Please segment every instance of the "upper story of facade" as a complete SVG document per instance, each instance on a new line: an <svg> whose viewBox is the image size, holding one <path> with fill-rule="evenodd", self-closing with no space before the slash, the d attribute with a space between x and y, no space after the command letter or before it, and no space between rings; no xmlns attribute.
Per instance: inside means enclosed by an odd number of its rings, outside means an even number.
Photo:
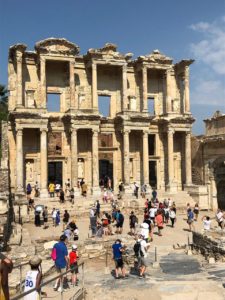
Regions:
<svg viewBox="0 0 225 300"><path fill-rule="evenodd" d="M223 114L219 111L216 111L212 117L213 118L211 118L204 120L205 124L205 134L204 138L206 139L209 137L225 136L225 114Z"/></svg>
<svg viewBox="0 0 225 300"><path fill-rule="evenodd" d="M9 92L9 112L29 112L50 115L62 115L69 113L76 115L98 115L109 118L114 118L119 115L134 115L158 118L162 117L181 118L190 116L189 81L189 67L193 60L182 60L174 65L172 59L162 54L157 49L148 55L138 57L132 60L133 53L122 54L117 51L116 45L107 43L102 49L89 49L85 55L80 55L78 46L64 39L51 38L38 42L35 46L35 51L26 51L26 45L18 44L10 47L8 68L9 78L8 86Z"/></svg>

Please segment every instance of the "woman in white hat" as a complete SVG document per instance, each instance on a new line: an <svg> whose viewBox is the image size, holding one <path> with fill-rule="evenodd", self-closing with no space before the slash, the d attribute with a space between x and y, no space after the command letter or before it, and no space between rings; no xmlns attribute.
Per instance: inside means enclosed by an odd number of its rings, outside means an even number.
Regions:
<svg viewBox="0 0 225 300"><path fill-rule="evenodd" d="M41 282L42 278L42 274L41 265L42 259L37 256L35 256L31 258L29 262L31 269L31 270L27 272L25 281L25 285L24 292L26 292L35 288L37 289L33 292L29 294L24 297L24 300L35 300L39 299L40 287Z"/></svg>
<svg viewBox="0 0 225 300"><path fill-rule="evenodd" d="M78 281L77 274L79 273L78 268L78 264L77 262L79 258L77 250L77 246L75 244L73 245L72 246L72 250L69 255L70 265L72 275L71 280L71 282L73 286L76 285L76 286L78 285Z"/></svg>

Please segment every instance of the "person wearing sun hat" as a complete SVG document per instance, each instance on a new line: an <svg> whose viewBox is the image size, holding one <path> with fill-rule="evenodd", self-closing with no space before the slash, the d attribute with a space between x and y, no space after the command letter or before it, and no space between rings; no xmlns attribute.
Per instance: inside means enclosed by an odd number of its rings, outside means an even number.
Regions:
<svg viewBox="0 0 225 300"><path fill-rule="evenodd" d="M70 266L72 275L71 279L71 283L74 287L75 284L76 286L78 285L78 281L77 274L79 273L78 268L78 264L77 262L79 258L77 250L77 245L73 244L75 245L72 245L72 250L69 254Z"/></svg>
<svg viewBox="0 0 225 300"><path fill-rule="evenodd" d="M29 262L31 268L32 269L27 272L25 280L25 285L24 292L26 292L35 288L37 289L33 292L29 294L24 297L24 300L35 300L39 299L40 287L41 282L42 278L42 274L41 263L42 262L41 258L36 255L32 257Z"/></svg>

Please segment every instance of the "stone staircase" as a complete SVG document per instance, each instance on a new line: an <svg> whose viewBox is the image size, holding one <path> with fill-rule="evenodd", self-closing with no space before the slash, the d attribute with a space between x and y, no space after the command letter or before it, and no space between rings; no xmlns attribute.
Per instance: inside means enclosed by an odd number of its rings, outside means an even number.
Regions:
<svg viewBox="0 0 225 300"><path fill-rule="evenodd" d="M159 201L161 201L166 198L168 199L168 198L172 199L173 202L174 200L178 209L181 208L186 208L187 203L189 203L192 207L195 205L195 201L193 199L189 194L187 191L179 191L176 193L170 193L162 191L158 191L158 197Z"/></svg>

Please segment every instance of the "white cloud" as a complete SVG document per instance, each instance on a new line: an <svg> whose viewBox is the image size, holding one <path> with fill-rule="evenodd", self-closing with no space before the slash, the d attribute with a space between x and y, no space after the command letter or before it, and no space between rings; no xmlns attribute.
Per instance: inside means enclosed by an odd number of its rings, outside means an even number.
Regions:
<svg viewBox="0 0 225 300"><path fill-rule="evenodd" d="M190 27L192 30L200 33L203 39L196 43L192 43L190 46L191 51L194 56L196 60L204 63L214 70L218 74L225 75L225 29L224 24L225 20L225 16L218 21L211 23L204 22L200 22L196 24L192 24Z"/></svg>

